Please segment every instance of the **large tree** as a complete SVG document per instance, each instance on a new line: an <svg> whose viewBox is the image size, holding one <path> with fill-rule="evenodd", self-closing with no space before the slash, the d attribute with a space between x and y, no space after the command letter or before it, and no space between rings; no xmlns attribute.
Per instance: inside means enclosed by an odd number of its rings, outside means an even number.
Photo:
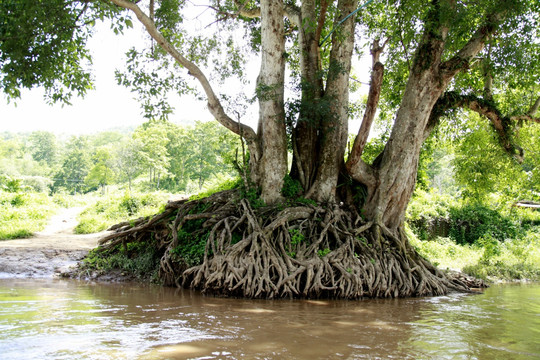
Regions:
<svg viewBox="0 0 540 360"><path fill-rule="evenodd" d="M110 247L127 239L135 241L142 230L158 233L156 226L176 213L176 219L159 245L165 249L161 264L163 279L169 283L182 283L205 290L256 297L290 296L403 296L447 293L449 289L466 289L466 285L443 274L415 253L403 232L404 212L413 193L422 145L440 122L459 109L471 109L490 121L502 147L518 162L524 155L516 140L516 124L525 121L538 122L540 63L538 37L540 5L533 0L491 1L419 0L359 3L354 0L313 0L209 1L207 5L217 17L208 30L215 28L221 37L190 36L183 24L189 2L170 0L139 2L112 0L99 2L94 12L106 9L119 18L111 4L127 10L140 21L156 45L146 55L152 62L151 77L139 66L145 55L132 51L127 65L130 75L118 76L124 84L133 86L145 100L149 95L163 95L162 90L187 85L178 79L186 72L197 81L210 111L218 122L244 139L249 155L249 174L245 180L246 187L253 187L266 206L256 209L246 199L235 202L221 194L202 206L182 202L169 205L164 214L131 229L126 226L106 240ZM255 92L259 107L258 129L251 128L231 113L230 98L218 94L208 75L208 66L221 66L219 75L242 75L240 53L234 41L240 31L261 61ZM364 116L350 153L345 159L350 108L349 94L352 65L357 49L369 43L372 62L370 87ZM184 237L179 236L188 223L204 219L206 249L201 264L185 269L176 255ZM378 109L393 113L390 137L374 163L362 161L362 154ZM500 99L516 88L524 95L510 107L500 108ZM182 68L157 86L155 76L171 68L170 58ZM211 52L225 49L229 56L223 65ZM287 150L292 149L292 168L288 171ZM67 14L82 10L83 5L72 5ZM286 87L296 92L286 101ZM8 88L12 92L14 81L7 75ZM285 203L284 194L297 199ZM9 70L4 59L2 70ZM8 40L0 33L2 44Z"/></svg>

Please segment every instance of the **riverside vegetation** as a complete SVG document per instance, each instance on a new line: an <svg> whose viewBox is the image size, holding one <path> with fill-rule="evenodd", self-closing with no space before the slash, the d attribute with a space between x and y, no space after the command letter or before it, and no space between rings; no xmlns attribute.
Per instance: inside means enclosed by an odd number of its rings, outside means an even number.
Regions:
<svg viewBox="0 0 540 360"><path fill-rule="evenodd" d="M421 255L441 269L457 270L485 280L540 280L540 211L512 206L508 197L529 196L529 191L518 186L516 192L504 195L500 189L489 186L482 188L468 178L458 179L455 174L455 161L448 162L448 154L455 158L462 148L446 148L442 157L427 147L430 156L424 156L415 194L408 208L406 231L412 245ZM118 178L104 189L88 187L80 194L69 194L69 188L55 187L54 182L43 180L36 185L35 177L24 176L16 177L3 176L0 180L0 202L3 210L0 225L0 239L27 237L43 228L50 216L61 207L84 206L85 210L79 216L75 232L80 233L99 232L119 223L116 228L133 228L151 219L153 215L167 213L167 200L174 196L172 192L151 190L155 186L143 173L134 179ZM79 276L97 276L114 273L130 278L159 283L167 282L160 271L165 250L157 233L139 241L122 243L92 251L79 268ZM253 191L246 189L240 178L219 183L215 177L234 177L232 165L228 174L207 172L203 190L189 199L201 201L187 212L194 218L185 222L178 234L178 244L170 253L169 261L183 263L177 268L184 269L202 264L210 231L202 226L206 219L196 217L209 211L208 197L226 190L235 192L239 203L244 200L255 211L264 205ZM288 246L284 251L294 259L309 247L305 227L291 227L288 231ZM316 203L298 196L298 184L288 177L282 191L288 202L272 211L279 211L292 206L316 207ZM331 252L330 248L318 248L317 255L322 259ZM238 243L243 236L232 230L232 243ZM379 140L375 139L368 144L375 154ZM224 167L230 157L218 157ZM3 164L15 163L4 157ZM165 187L173 182L163 181L161 186ZM171 204L185 204L182 200ZM197 185L190 189L199 189Z"/></svg>

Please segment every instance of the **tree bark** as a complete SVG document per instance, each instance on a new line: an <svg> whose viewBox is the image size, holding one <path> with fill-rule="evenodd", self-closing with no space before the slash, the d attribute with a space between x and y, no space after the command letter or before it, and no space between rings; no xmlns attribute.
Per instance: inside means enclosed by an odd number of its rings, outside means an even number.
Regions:
<svg viewBox="0 0 540 360"><path fill-rule="evenodd" d="M257 92L259 103L259 123L258 134L261 143L262 155L259 167L259 174L262 200L268 204L272 204L281 199L281 191L283 184L283 180L287 172L287 142L284 109L285 40L284 35L284 13L282 0L266 0L261 2L261 38L262 56L261 67L257 83Z"/></svg>
<svg viewBox="0 0 540 360"><path fill-rule="evenodd" d="M324 96L330 105L330 115L322 119L320 139L319 164L316 179L313 185L308 192L306 196L320 202L335 201L337 184L340 170L344 168L344 154L347 142L348 128L349 79L354 42L355 19L351 16L336 29L332 37L332 48L330 56L330 67ZM337 27L340 21L353 12L357 6L357 0L340 0L338 4L338 14L334 26Z"/></svg>
<svg viewBox="0 0 540 360"><path fill-rule="evenodd" d="M320 125L320 116L315 110L323 94L323 83L320 73L319 48L318 44L320 35L315 26L317 20L315 0L302 1L300 12L298 39L300 46L301 91L302 103L297 123L293 131L293 153L292 176L298 179L305 190L311 187L315 178L318 161L318 145L319 141L318 132ZM320 14L320 18L325 18L325 12Z"/></svg>

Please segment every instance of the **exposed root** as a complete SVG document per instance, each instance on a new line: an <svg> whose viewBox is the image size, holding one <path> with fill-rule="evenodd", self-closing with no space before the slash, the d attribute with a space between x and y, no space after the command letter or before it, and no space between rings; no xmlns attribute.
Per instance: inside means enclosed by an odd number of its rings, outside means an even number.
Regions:
<svg viewBox="0 0 540 360"><path fill-rule="evenodd" d="M110 249L120 244L144 240L153 235L163 253L160 264L160 277L166 285L183 286L221 295L254 298L304 297L315 298L323 297L352 299L364 297L396 297L442 295L452 290L469 291L471 284L458 277L445 274L420 257L408 243L402 231L396 234L377 224L363 222L356 213L336 206L331 208L299 204L295 207L253 209L247 200L238 198L235 192L223 192L202 200L170 202L164 212L150 219L120 224L113 229L117 232L99 241L103 249ZM178 248L186 245L179 235L189 223L200 220L201 226L191 231L191 235L205 240L204 254L199 264L193 265L178 256Z"/></svg>

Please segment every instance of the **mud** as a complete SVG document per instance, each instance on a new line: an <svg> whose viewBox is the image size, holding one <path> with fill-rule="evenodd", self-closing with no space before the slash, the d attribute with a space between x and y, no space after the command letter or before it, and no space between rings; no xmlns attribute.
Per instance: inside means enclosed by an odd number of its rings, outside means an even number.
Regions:
<svg viewBox="0 0 540 360"><path fill-rule="evenodd" d="M43 231L36 233L33 237L26 239L0 241L0 278L23 277L49 277L62 276L70 271L89 251L97 246L98 239L104 236L107 232L85 235L78 235L73 232L77 223L76 218L83 208L69 208L52 217L48 225Z"/></svg>

